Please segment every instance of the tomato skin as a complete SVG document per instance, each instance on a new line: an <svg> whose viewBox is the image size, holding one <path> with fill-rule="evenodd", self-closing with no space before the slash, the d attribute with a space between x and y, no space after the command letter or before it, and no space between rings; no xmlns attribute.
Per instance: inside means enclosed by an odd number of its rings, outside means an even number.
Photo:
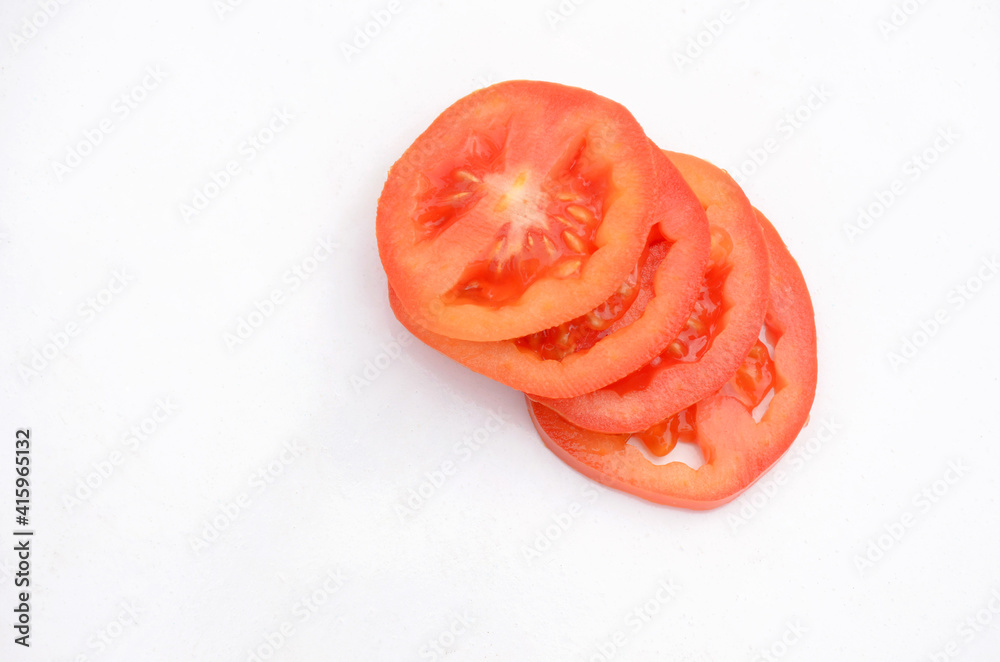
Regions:
<svg viewBox="0 0 1000 662"><path fill-rule="evenodd" d="M678 462L653 466L639 451L626 443L629 435L594 432L575 426L544 405L527 399L531 416L545 444L571 467L601 483L655 503L697 510L716 508L736 498L771 468L791 445L807 421L815 393L817 374L816 334L813 308L803 276L773 226L755 209L763 230L771 267L766 326L778 336L774 351L775 393L759 423L754 421L751 411L739 399L720 392L696 403L696 442L707 462L697 470Z"/></svg>
<svg viewBox="0 0 1000 662"><path fill-rule="evenodd" d="M750 203L738 185L724 171L697 157L668 152L671 161L676 165L706 208L710 225L721 230L733 244L728 257L730 266L722 285L722 298L727 307L719 323L720 327L707 350L696 362L666 361L655 367L647 366L618 383L572 398L536 397L539 401L558 412L567 420L585 429L610 433L637 432L648 428L712 394L725 384L741 364L757 339L768 306L768 254L761 227Z"/></svg>
<svg viewBox="0 0 1000 662"><path fill-rule="evenodd" d="M473 370L518 390L541 396L568 398L596 390L625 376L653 358L669 344L685 324L700 287L700 280L708 259L710 245L707 219L701 205L666 156L658 152L657 167L665 187L661 192L671 203L671 214L661 218L655 232L666 237L649 249L663 259L649 261L642 271L640 292L636 301L601 339L585 350L571 354L559 360L547 360L525 348L521 339L484 343L460 340L437 334L420 325L403 305L395 292L390 290L390 303L397 318L407 329L425 343Z"/></svg>
<svg viewBox="0 0 1000 662"><path fill-rule="evenodd" d="M610 296L634 267L653 225L682 213L687 188L677 173L661 168L658 154L633 116L622 105L583 89L535 81L508 81L471 93L444 111L391 168L379 201L375 225L379 252L390 286L414 323L437 334L470 341L496 341L529 335L585 314ZM561 246L552 246L548 258L536 248L546 232L558 241L550 226L559 213L570 217L575 210L586 225L593 212L569 202L557 208L559 190L548 190L554 181L601 213L591 237L582 233ZM522 292L508 280L481 284L475 274L489 274L488 266L525 279ZM582 162L589 169L568 179L565 175ZM577 271L561 270L577 257L581 259ZM579 145L583 156L566 161ZM591 177L606 176L609 181L593 184ZM478 174L465 171L463 164L479 169ZM502 247L504 259L490 260ZM472 176L469 186L455 178ZM435 186L450 195L434 196ZM530 236L535 239L534 249L525 245Z"/></svg>

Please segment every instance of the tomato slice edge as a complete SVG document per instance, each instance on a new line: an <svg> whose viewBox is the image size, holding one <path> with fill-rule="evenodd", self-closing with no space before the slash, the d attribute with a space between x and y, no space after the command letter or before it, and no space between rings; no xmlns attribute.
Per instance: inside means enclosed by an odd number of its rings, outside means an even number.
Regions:
<svg viewBox="0 0 1000 662"><path fill-rule="evenodd" d="M391 169L377 207L376 230L379 252L390 283L411 316L424 327L450 337L480 341L499 340L527 335L584 314L609 297L632 269L643 248L650 227L668 211L659 195L649 195L660 187L656 156L636 119L620 104L583 89L533 81L509 81L473 93L453 103L420 135ZM591 253L576 272L562 276L548 274L529 283L516 301L491 306L456 297L454 290L496 242L502 219L495 205L459 219L428 240L420 234L421 179L428 172L441 169L442 151L464 131L468 133L505 114L529 119L540 118L553 127L571 116L575 122L560 130L586 136L596 154L612 164L615 195L593 237L576 234L566 242ZM555 147L544 147L545 141L523 141L506 147L511 175L534 155L546 160L535 164L539 183L558 159ZM527 193L538 189L525 184L525 196L514 201L537 211L541 204ZM569 207L569 200L560 213L572 224L586 225L571 217L574 210L584 219L588 211ZM500 178L501 183L515 190L519 181ZM526 231L521 245L527 244L531 233ZM455 193L474 195L463 188ZM521 126L521 137L530 130ZM541 234L535 240L544 245ZM531 263L523 271L532 272Z"/></svg>
<svg viewBox="0 0 1000 662"><path fill-rule="evenodd" d="M771 297L766 324L780 334L774 348L775 394L758 424L740 400L720 392L697 403L698 442L707 462L697 470L676 462L660 466L649 463L640 451L626 444L629 435L594 432L573 425L544 405L527 398L530 415L545 444L571 467L608 486L656 503L692 509L711 509L725 504L746 490L778 461L804 427L814 400L817 375L816 334L813 307L802 273L775 229L759 211L755 211L763 230L772 267L770 281Z"/></svg>
<svg viewBox="0 0 1000 662"><path fill-rule="evenodd" d="M664 154L659 168L666 183L662 194L669 197L672 213L660 221L657 232L668 232L669 249L652 276L652 289L657 293L646 302L642 314L584 351L569 355L560 361L546 360L525 350L518 339L484 343L446 337L421 326L401 303L399 296L390 288L390 303L399 321L412 333L425 343L473 370L518 390L564 398L591 392L625 376L658 354L676 335L686 322L699 288L699 280L708 258L710 241L705 213L694 194Z"/></svg>
<svg viewBox="0 0 1000 662"><path fill-rule="evenodd" d="M638 432L644 430L715 392L728 381L756 340L767 310L768 298L769 262L763 231L752 206L738 185L723 170L697 157L669 152L670 157L708 208L709 220L726 231L729 239L735 242L722 290L727 307L720 323L721 327L700 359L694 362L666 362L655 367L644 366L640 370L646 373L644 388L628 390L629 381L637 381L634 372L619 382L573 398L554 398L531 394L539 401L558 412L569 421L587 429L610 433Z"/></svg>

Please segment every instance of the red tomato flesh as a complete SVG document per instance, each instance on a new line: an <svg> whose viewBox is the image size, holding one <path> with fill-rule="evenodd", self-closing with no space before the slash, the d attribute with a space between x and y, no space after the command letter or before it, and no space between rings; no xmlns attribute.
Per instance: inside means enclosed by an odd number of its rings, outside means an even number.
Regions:
<svg viewBox="0 0 1000 662"><path fill-rule="evenodd" d="M660 354L685 326L700 292L710 249L709 225L702 206L691 191L688 196L675 196L670 215L664 217L648 235L645 251L610 296L583 314L543 330L514 339L489 343L460 340L432 332L414 319L394 291L390 291L390 302L397 317L404 326L425 343L472 369L516 389L540 396L567 398L594 391L626 376ZM670 160L658 151L658 170L671 182L679 175Z"/></svg>
<svg viewBox="0 0 1000 662"><path fill-rule="evenodd" d="M527 399L532 419L545 444L570 466L601 483L657 503L693 509L710 509L731 501L763 475L790 446L807 421L815 392L817 370L815 324L812 304L802 274L774 228L758 211L771 265L768 309L765 326L776 339L773 359L762 342L757 342L734 377L718 392L640 434L641 438L654 454L666 454L680 441L697 443L706 463L696 470L683 463L651 464L638 449L627 444L630 435L595 432L573 425L547 406ZM773 387L774 394L759 422L753 417L753 410Z"/></svg>
<svg viewBox="0 0 1000 662"><path fill-rule="evenodd" d="M391 168L377 206L376 229L379 253L391 287L400 304L417 324L439 335L471 341L499 341L532 334L587 314L612 296L634 269L653 226L687 214L695 198L672 165L667 168L633 116L621 105L586 90L536 81L510 81L474 92L445 110Z"/></svg>
<svg viewBox="0 0 1000 662"><path fill-rule="evenodd" d="M705 208L711 230L710 260L694 308L682 332L658 354L633 373L603 388L572 398L537 397L540 401L574 424L592 430L610 433L637 432L648 428L715 392L733 375L758 337L767 307L768 256L761 228L752 207L740 188L724 171L696 157L673 153L668 153Z"/></svg>

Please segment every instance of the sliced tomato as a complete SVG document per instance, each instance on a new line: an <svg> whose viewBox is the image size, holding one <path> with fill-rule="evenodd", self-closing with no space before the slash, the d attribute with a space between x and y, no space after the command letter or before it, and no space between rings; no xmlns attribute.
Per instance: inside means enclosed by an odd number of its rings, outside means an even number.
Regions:
<svg viewBox="0 0 1000 662"><path fill-rule="evenodd" d="M816 339L813 309L803 276L774 227L758 212L770 260L769 306L764 326L775 339L773 362L762 343L751 352L735 377L718 392L643 434L650 449L670 449L678 441L695 441L707 462L697 470L679 462L653 464L636 448L628 444L629 435L594 432L574 425L546 406L528 399L532 419L546 445L570 466L601 483L657 503L694 509L706 509L720 506L742 493L772 466L790 446L806 423L814 397L817 374ZM773 383L773 396L758 423L752 410L762 399L766 384Z"/></svg>
<svg viewBox="0 0 1000 662"><path fill-rule="evenodd" d="M646 249L631 272L612 295L584 315L537 333L515 339L488 343L458 340L431 332L416 322L391 291L390 301L397 318L422 341L470 368L521 391L554 397L570 397L593 391L627 375L655 357L672 341L685 324L696 299L709 254L710 240L705 213L692 192L682 211L664 218L651 233ZM674 166L661 154L657 168L673 179Z"/></svg>
<svg viewBox="0 0 1000 662"><path fill-rule="evenodd" d="M694 197L675 169L658 167L658 155L632 115L619 104L588 91L545 82L511 81L480 90L456 102L436 119L391 169L378 204L376 228L379 253L391 287L414 322L436 333L465 340L498 341L534 333L589 313L612 295L628 277L638 261L653 224L686 213Z"/></svg>
<svg viewBox="0 0 1000 662"><path fill-rule="evenodd" d="M768 259L763 234L752 207L739 186L722 170L697 157L667 152L670 158L690 185L706 210L711 233L711 257L696 305L682 333L659 354L636 371L604 388L572 398L542 398L541 402L579 426L600 432L623 433L643 430L717 391L733 375L758 337L767 307Z"/></svg>

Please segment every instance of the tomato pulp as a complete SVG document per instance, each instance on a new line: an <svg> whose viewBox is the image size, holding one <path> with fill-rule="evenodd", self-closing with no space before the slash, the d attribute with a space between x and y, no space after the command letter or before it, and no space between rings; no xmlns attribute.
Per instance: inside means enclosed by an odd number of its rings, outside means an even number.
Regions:
<svg viewBox="0 0 1000 662"><path fill-rule="evenodd" d="M648 233L644 250L630 272L610 296L583 314L546 329L511 340L492 342L479 342L456 339L432 332L417 322L394 292L390 292L390 302L398 319L422 341L470 368L516 389L540 396L567 398L593 391L624 377L653 359L671 343L687 322L693 306L703 289L702 282L711 244L705 212L692 191L688 197L677 196L681 202ZM662 152L657 159L658 169L672 183L676 169Z"/></svg>
<svg viewBox="0 0 1000 662"><path fill-rule="evenodd" d="M472 93L445 110L391 168L377 208L376 229L379 253L392 290L413 321L432 332L461 340L498 341L532 334L587 314L611 297L635 268L653 226L690 213L694 197L674 167L664 163L633 116L621 105L586 90L536 81L509 81Z"/></svg>
<svg viewBox="0 0 1000 662"><path fill-rule="evenodd" d="M815 393L817 367L814 313L806 284L798 267L773 226L757 211L770 261L769 302L765 326L775 343L772 357L763 343L755 343L734 377L717 392L639 435L654 454L667 454L678 441L697 443L706 463L696 470L683 463L652 464L641 451L627 443L630 435L595 432L570 423L553 410L529 399L528 403L533 422L546 445L570 466L601 483L653 502L692 509L710 509L726 503L747 489L781 457L806 423ZM773 388L773 396L758 421L753 411Z"/></svg>
<svg viewBox="0 0 1000 662"><path fill-rule="evenodd" d="M667 153L705 207L710 228L711 250L709 262L694 309L681 333L658 354L635 371L607 387L572 398L538 398L575 425L600 432L624 433L644 430L717 391L733 375L758 337L767 307L768 297L768 255L761 227L752 207L740 188L724 171L697 157L674 153Z"/></svg>

